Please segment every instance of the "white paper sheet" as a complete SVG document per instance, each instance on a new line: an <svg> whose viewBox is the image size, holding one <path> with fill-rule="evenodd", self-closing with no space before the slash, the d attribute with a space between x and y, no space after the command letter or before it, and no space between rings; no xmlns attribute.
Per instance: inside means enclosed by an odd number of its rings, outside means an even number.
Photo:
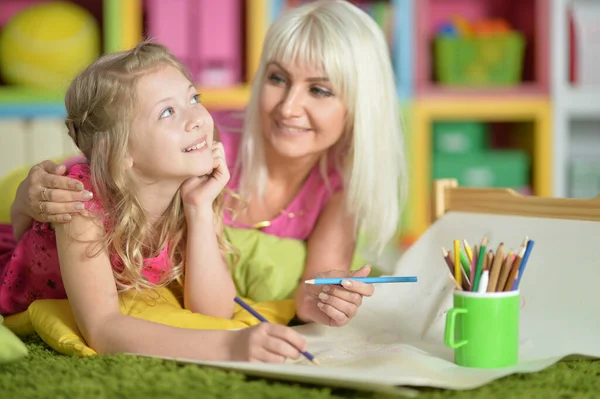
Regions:
<svg viewBox="0 0 600 399"><path fill-rule="evenodd" d="M239 370L250 374L320 384L385 391L400 386L426 386L453 389L472 389L513 373L536 372L571 354L600 357L600 294L597 288L600 280L600 223L580 221L456 213L450 213L433 225L401 258L394 271L393 275L418 275L418 283L376 285L375 296L365 299L358 315L344 328L331 328L319 325L304 325L297 328L309 341L309 351L321 360L322 366L318 367L301 360L283 365L182 361ZM526 234L536 242L521 281L520 360L517 366L500 369L474 369L454 365L452 352L442 344L446 312L452 305L453 286L439 247L451 248L454 239L467 239L472 246L479 243L485 233L495 249L501 240L507 248L517 250Z"/></svg>

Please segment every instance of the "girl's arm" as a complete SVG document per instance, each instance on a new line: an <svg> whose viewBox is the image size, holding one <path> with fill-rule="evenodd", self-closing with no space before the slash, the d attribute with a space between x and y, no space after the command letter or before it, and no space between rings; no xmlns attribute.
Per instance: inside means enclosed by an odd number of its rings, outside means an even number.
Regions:
<svg viewBox="0 0 600 399"><path fill-rule="evenodd" d="M79 328L88 344L101 354L124 352L158 356L181 357L209 360L229 360L240 359L243 354L233 352L234 348L250 341L239 342L240 336L228 331L193 330L171 327L121 314L114 277L108 255L105 250L93 257L89 257L89 243L80 241L96 240L103 232L103 228L89 218L76 215L70 224L54 224L62 277L72 310Z"/></svg>
<svg viewBox="0 0 600 399"><path fill-rule="evenodd" d="M188 226L187 237L184 294L184 306L194 312L217 317L232 318L235 304L234 299L236 291L227 263L219 247L217 239L217 231L219 227L215 225L212 208L207 208L186 207L186 218Z"/></svg>
<svg viewBox="0 0 600 399"><path fill-rule="evenodd" d="M235 307L234 298L236 294L235 286L225 259L225 255L221 253L217 239L217 234L221 234L219 226L215 226L213 204L229 180L230 174L225 161L224 149L222 143L213 142L211 150L213 157L213 170L209 175L187 179L181 186L182 199L188 228L187 236L184 294L184 303L185 307L195 312L222 318L231 318Z"/></svg>
<svg viewBox="0 0 600 399"><path fill-rule="evenodd" d="M351 287L331 286L310 286L303 283L304 280L314 278L318 275L324 274L330 276L367 276L371 269L367 267L353 273L349 271L355 249L356 234L353 219L345 209L343 192L339 191L332 196L320 214L318 222L308 239L306 266L295 296L297 303L297 314L300 319L307 322L313 321L332 326L340 326L346 324L355 314L362 301L362 296L371 296L374 290L372 285L359 282L353 282Z"/></svg>

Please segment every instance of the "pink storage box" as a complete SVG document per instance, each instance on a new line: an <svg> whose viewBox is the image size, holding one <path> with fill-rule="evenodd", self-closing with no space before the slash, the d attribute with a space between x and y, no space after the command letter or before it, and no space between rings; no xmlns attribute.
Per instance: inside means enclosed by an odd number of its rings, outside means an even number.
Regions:
<svg viewBox="0 0 600 399"><path fill-rule="evenodd" d="M146 0L148 19L148 35L158 42L168 46L171 50L189 69L197 84L204 86L222 87L236 85L241 81L242 61L241 35L242 23L241 19L242 7L241 0L168 0Z"/></svg>

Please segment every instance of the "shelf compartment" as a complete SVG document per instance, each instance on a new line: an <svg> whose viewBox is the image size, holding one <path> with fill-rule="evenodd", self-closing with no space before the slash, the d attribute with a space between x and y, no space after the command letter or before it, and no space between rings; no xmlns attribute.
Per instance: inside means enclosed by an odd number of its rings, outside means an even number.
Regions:
<svg viewBox="0 0 600 399"><path fill-rule="evenodd" d="M430 222L429 209L432 179L432 126L435 121L477 121L497 123L511 122L521 126L531 125L530 143L519 143L518 147L526 149L530 154L532 160L531 173L532 190L535 195L547 196L551 194L552 186L552 141L550 104L548 100L515 98L455 98L453 99L429 99L416 101L414 112L409 152L413 154L410 170L412 184L410 193L414 224L414 235L419 235L425 231Z"/></svg>
<svg viewBox="0 0 600 399"><path fill-rule="evenodd" d="M549 91L549 38L549 6L546 0L524 0L519 3L519 7L514 7L513 2L506 0L420 0L416 3L416 44L415 55L416 91L417 97L432 97L449 98L459 96L473 97L478 96L509 97L517 96L530 97L546 96ZM525 36L526 40L522 78L521 83L511 87L448 87L436 82L434 75L433 43L438 27L454 15L460 15L468 20L476 20L482 18L503 18L515 29Z"/></svg>
<svg viewBox="0 0 600 399"><path fill-rule="evenodd" d="M592 198L600 195L600 160L598 156L598 149L600 149L600 116L596 115L597 117L571 118L568 124L569 146L564 149L567 153L567 196L578 198Z"/></svg>

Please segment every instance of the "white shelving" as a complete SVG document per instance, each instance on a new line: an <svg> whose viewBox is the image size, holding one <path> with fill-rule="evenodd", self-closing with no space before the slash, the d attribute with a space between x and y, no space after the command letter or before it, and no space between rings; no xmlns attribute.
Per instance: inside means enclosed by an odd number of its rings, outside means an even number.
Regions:
<svg viewBox="0 0 600 399"><path fill-rule="evenodd" d="M569 172L572 160L583 154L589 156L595 153L600 160L600 86L582 87L572 85L569 78L570 68L569 18L569 7L573 4L579 2L586 2L600 8L600 1L580 0L551 0L551 69L551 92L553 100L554 147L553 156L554 196L566 197L571 195L569 178Z"/></svg>

